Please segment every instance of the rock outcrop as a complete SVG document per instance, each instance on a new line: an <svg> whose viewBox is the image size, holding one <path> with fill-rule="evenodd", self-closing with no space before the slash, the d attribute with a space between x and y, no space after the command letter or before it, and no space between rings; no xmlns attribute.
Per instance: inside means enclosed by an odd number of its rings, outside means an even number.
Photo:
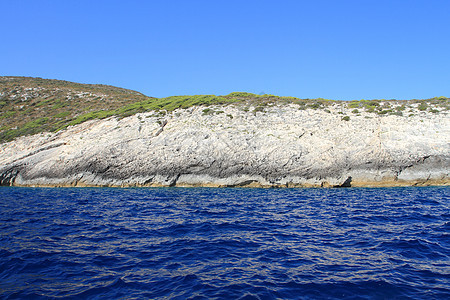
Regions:
<svg viewBox="0 0 450 300"><path fill-rule="evenodd" d="M450 148L450 120L447 111L433 113L420 111L412 116L382 115L366 112L354 113L344 104L332 104L327 110L301 109L294 104L280 106L272 105L258 111L253 108L245 109L240 105L214 106L208 108L195 106L187 109L179 109L164 115L153 112L142 113L121 119L113 117L102 120L92 120L56 133L44 133L23 137L0 145L0 184L22 186L250 186L285 187L308 186L320 187L428 185L449 184Z"/></svg>

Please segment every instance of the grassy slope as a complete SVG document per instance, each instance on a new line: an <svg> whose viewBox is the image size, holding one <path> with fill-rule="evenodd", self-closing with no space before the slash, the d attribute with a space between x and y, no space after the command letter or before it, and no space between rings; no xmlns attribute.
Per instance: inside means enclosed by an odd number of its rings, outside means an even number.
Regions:
<svg viewBox="0 0 450 300"><path fill-rule="evenodd" d="M75 125L91 119L100 119L112 116L125 117L141 112L150 111L159 111L163 114L179 108L186 108L197 105L206 105L239 103L245 111L252 106L253 112L263 111L267 105L293 103L298 105L300 109L325 109L330 104L344 102L322 99L300 99L292 97L280 97L272 95L258 95L247 93L237 92L224 96L205 95L185 96L175 96L164 98L151 98L137 92L110 86L74 83L65 81L23 77L0 77L0 142L8 141L20 136L47 131L58 131L71 125ZM449 109L449 99L444 97L430 99L405 101L366 100L345 102L356 114L363 110L381 115L388 114L410 114L417 110L436 112ZM204 113L215 112L205 108Z"/></svg>
<svg viewBox="0 0 450 300"><path fill-rule="evenodd" d="M150 99L137 92L110 86L101 85L81 84L64 81L24 77L0 77L0 141L7 141L19 136L46 131L56 131L64 127L79 116L96 111L117 109L135 102Z"/></svg>

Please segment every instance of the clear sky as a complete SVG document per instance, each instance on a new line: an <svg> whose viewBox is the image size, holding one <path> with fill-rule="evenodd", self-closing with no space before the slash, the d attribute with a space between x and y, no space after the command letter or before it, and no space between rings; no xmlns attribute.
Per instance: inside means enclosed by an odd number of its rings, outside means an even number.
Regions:
<svg viewBox="0 0 450 300"><path fill-rule="evenodd" d="M110 0L0 0L0 75L28 76L66 80L84 83L101 83L137 90L149 96L162 97L173 95L208 94L224 95L234 91L271 94L303 98L354 99L408 99L450 95L450 0L312 0L308 1L220 0L168 0L164 1Z"/></svg>

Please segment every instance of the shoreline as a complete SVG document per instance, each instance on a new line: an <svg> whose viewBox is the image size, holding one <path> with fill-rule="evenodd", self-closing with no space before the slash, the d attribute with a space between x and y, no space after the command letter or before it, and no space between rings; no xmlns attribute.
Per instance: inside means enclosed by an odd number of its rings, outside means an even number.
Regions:
<svg viewBox="0 0 450 300"><path fill-rule="evenodd" d="M342 186L326 184L296 184L292 183L284 184L276 184L270 185L254 182L247 184L241 184L229 185L210 183L199 184L179 183L172 185L160 184L156 183L150 184L127 184L117 185L118 184L105 185L88 184L81 182L58 184L19 184L3 185L3 187L28 187L51 188L83 188L87 187L92 188L162 188L169 188L173 187L180 188L229 188L261 188L266 189L313 188L333 189L340 188L378 188L401 187L409 187L450 186L450 179L435 180L430 180L426 181L422 180L402 181L364 182L353 182L348 186Z"/></svg>

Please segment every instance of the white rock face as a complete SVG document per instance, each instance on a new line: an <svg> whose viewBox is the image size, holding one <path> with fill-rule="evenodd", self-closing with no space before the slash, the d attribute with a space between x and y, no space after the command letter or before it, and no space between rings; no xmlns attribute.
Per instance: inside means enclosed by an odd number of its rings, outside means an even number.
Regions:
<svg viewBox="0 0 450 300"><path fill-rule="evenodd" d="M422 112L410 117L378 115L373 113L352 114L344 105L335 104L329 111L308 109L301 110L295 104L284 106L267 107L264 112L247 112L238 106L217 106L209 108L223 113L204 114L205 107L195 107L161 116L153 112L140 114L119 120L115 118L90 121L57 133L46 133L22 138L0 145L0 180L2 185L55 186L239 186L326 186L348 185L357 186L386 186L424 184L449 184L450 146L450 119L446 111L434 114ZM349 121L341 120L344 115L351 116Z"/></svg>

